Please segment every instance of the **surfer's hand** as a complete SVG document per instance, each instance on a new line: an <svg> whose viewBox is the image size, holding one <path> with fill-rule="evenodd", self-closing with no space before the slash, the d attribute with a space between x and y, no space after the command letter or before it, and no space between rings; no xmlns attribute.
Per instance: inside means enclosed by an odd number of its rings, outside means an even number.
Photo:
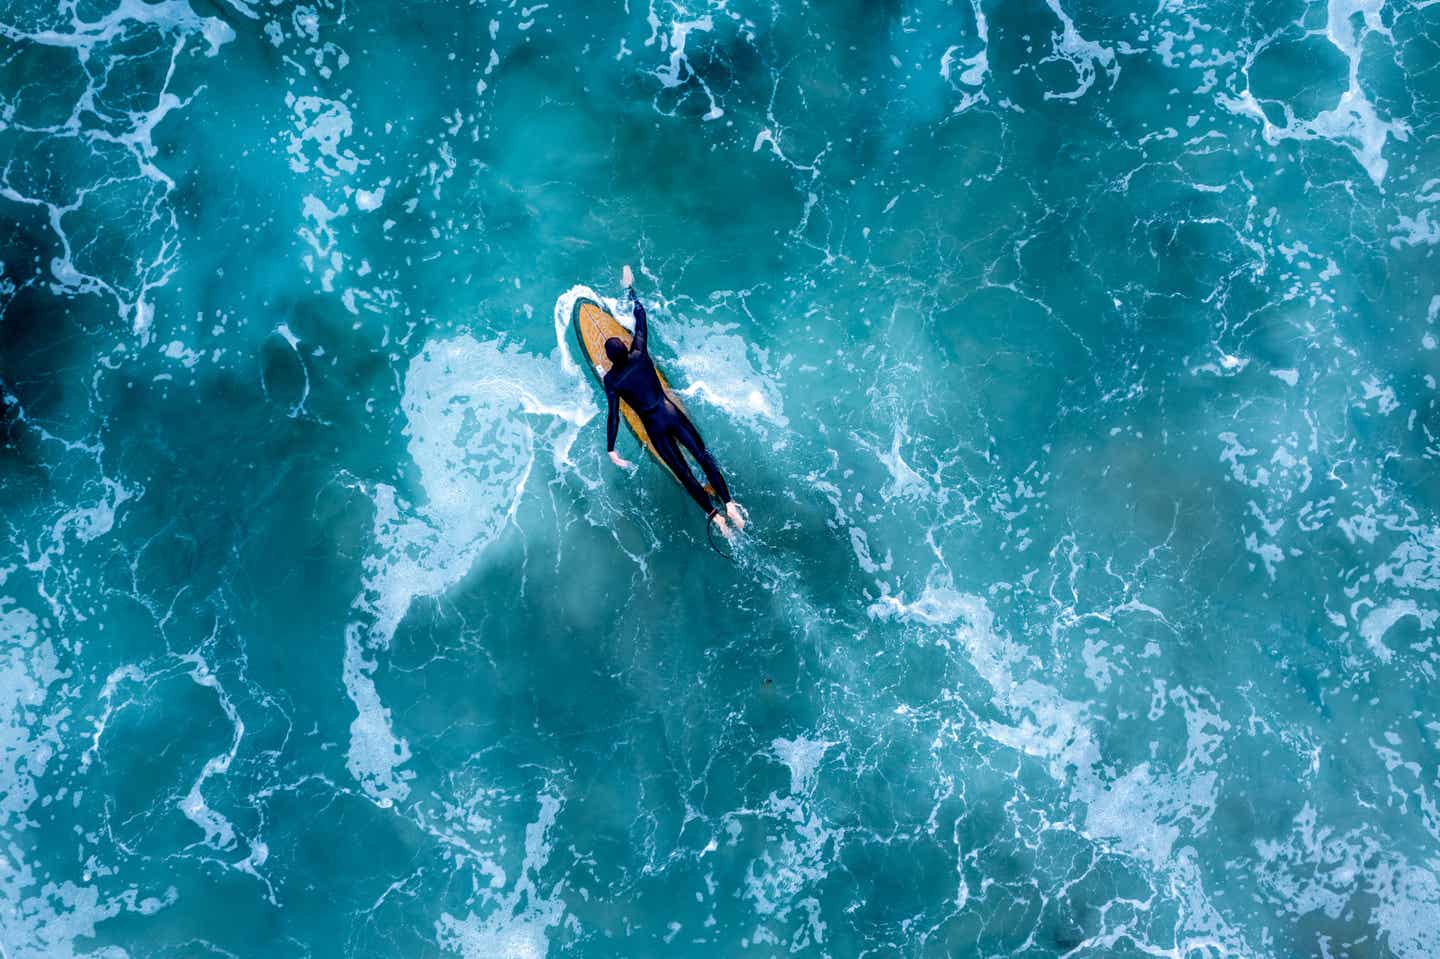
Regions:
<svg viewBox="0 0 1440 959"><path fill-rule="evenodd" d="M609 454L610 459L616 466L626 470L631 470L635 469L634 464L629 461L624 459L618 452L611 450Z"/></svg>
<svg viewBox="0 0 1440 959"><path fill-rule="evenodd" d="M622 282L621 284L623 288L629 288L633 286L633 274L629 265L624 265L622 272Z"/></svg>

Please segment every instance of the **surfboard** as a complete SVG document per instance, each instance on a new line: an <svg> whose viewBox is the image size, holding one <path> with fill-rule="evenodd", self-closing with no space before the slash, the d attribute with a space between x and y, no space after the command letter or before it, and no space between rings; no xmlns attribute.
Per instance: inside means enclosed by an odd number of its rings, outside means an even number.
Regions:
<svg viewBox="0 0 1440 959"><path fill-rule="evenodd" d="M583 351L589 360L591 369L600 382L612 366L604 350L604 342L612 336L620 339L628 348L633 338L632 333L624 328L612 314L593 300L582 298L575 305L572 323ZM661 458L640 417L625 401L621 399L620 407L623 419L649 453L678 483L678 479ZM684 412L684 406L671 388L665 376L657 367L657 374L669 400Z"/></svg>

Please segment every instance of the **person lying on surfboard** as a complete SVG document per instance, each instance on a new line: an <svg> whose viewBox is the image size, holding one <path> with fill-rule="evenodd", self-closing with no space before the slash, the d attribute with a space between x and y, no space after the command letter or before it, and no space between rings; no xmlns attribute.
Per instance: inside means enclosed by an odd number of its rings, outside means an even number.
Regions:
<svg viewBox="0 0 1440 959"><path fill-rule="evenodd" d="M633 465L618 454L615 449L619 419L619 401L624 400L639 416L659 456L675 475L692 498L727 537L731 534L725 520L727 516L738 531L745 526L745 514L731 496L722 473L697 430L682 410L670 400L658 376L648 350L648 334L646 314L634 289L632 269L627 264L622 271L622 284L628 291L633 307L635 325L632 343L628 348L617 336L606 339L604 348L612 366L602 379L608 405L607 428L607 447L610 459L621 468L632 469ZM681 452L681 446L699 463L707 480L725 511L723 516L716 507L709 492L697 480Z"/></svg>

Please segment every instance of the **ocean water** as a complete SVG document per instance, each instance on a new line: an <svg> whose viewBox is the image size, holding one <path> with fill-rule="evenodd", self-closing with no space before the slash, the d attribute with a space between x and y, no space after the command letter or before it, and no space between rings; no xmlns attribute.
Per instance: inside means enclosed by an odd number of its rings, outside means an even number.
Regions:
<svg viewBox="0 0 1440 959"><path fill-rule="evenodd" d="M1440 954L1440 263L1440 4L1430 0L1212 2L667 0L508 3L234 0L0 0L0 956L32 957L1173 957L1432 957ZM605 459L603 402L568 326L578 296L615 297L625 262L650 307L653 345L754 521L729 562L709 549L700 513L623 432L633 477Z"/></svg>

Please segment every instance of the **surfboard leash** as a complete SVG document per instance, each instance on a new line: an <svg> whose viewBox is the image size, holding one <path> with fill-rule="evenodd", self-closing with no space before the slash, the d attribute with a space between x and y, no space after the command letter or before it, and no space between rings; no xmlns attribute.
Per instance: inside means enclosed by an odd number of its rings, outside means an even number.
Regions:
<svg viewBox="0 0 1440 959"><path fill-rule="evenodd" d="M733 563L735 562L733 555L721 550L714 538L714 533L715 519L719 514L717 513L707 518L707 538L712 549L719 555Z"/></svg>

